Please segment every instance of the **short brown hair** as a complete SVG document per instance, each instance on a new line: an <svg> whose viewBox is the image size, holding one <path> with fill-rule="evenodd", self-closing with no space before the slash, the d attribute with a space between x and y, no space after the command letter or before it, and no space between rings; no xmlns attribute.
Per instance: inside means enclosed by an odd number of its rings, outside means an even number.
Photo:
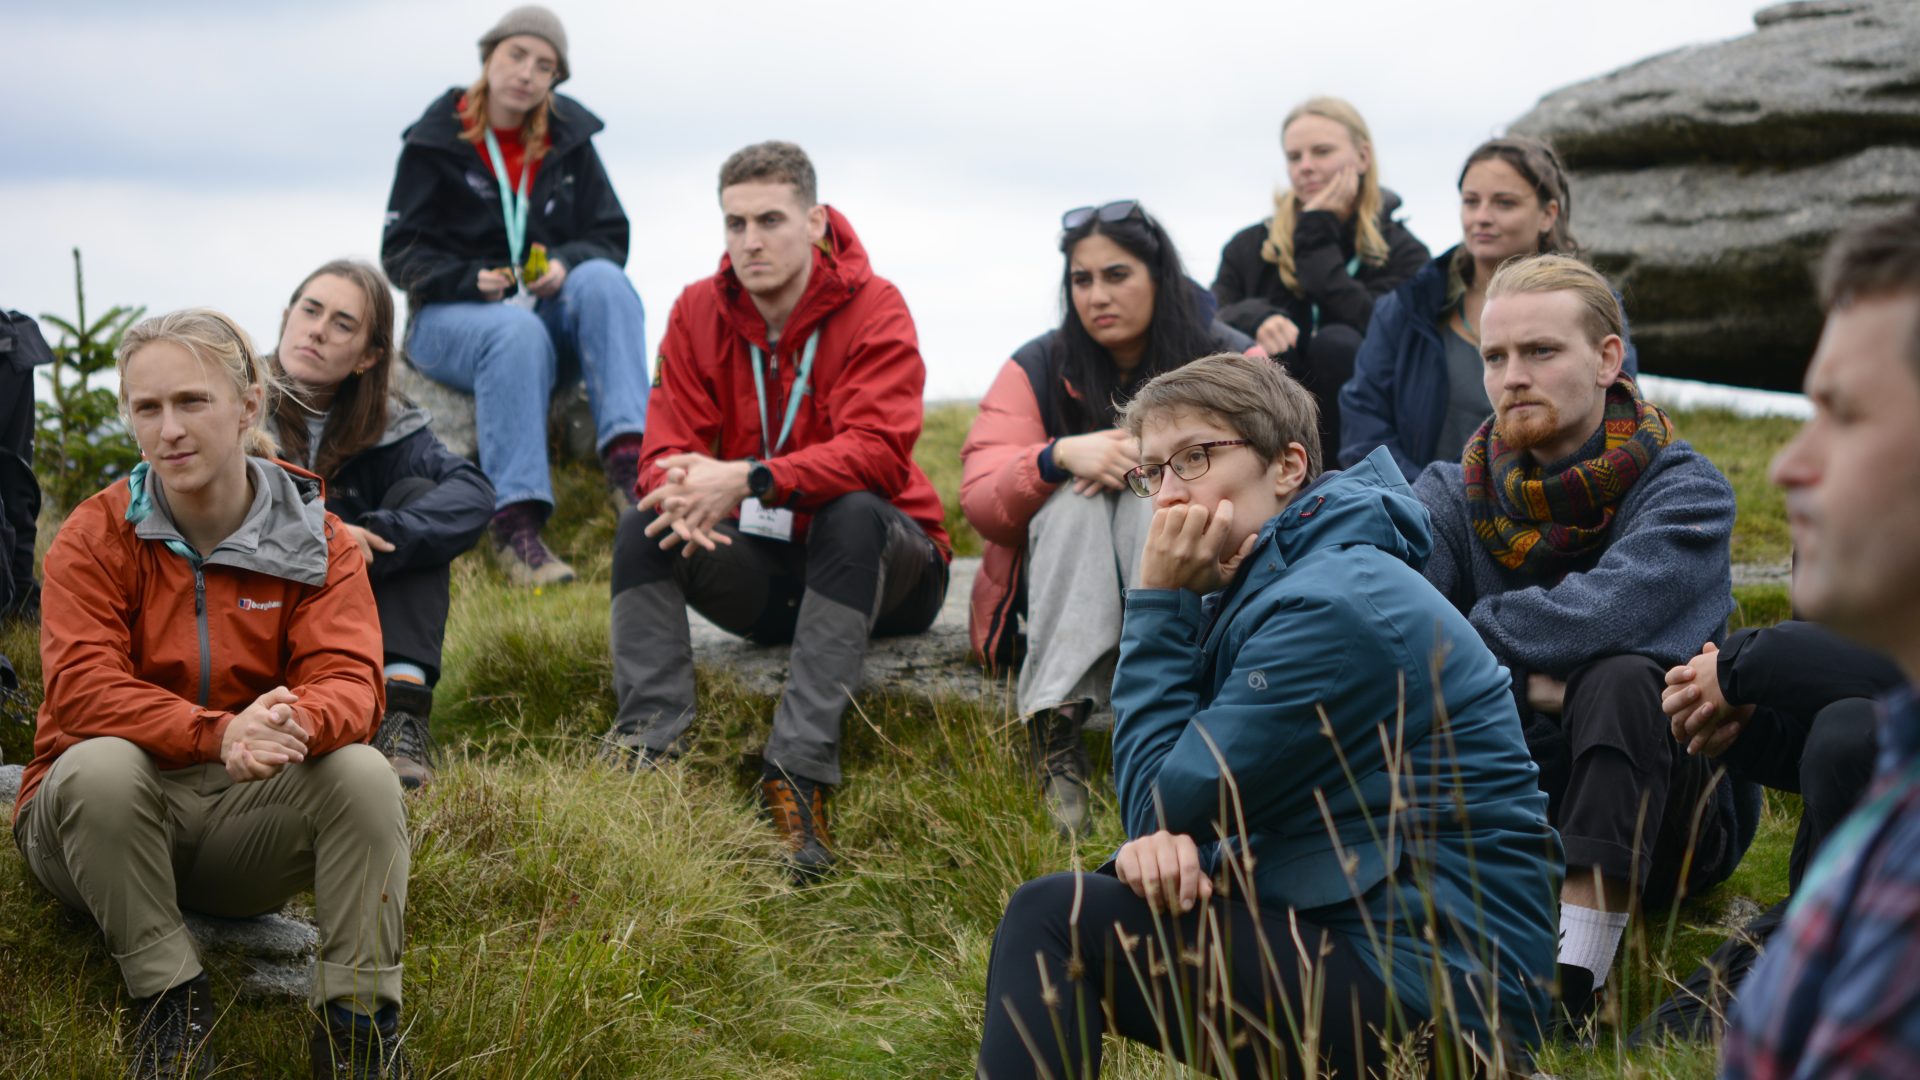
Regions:
<svg viewBox="0 0 1920 1080"><path fill-rule="evenodd" d="M1566 291L1575 293L1584 305L1583 323L1592 343L1597 346L1608 336L1624 336L1624 318L1619 301L1608 282L1599 272L1577 258L1556 254L1511 257L1500 266L1489 281L1486 298L1488 302L1502 296Z"/></svg>
<svg viewBox="0 0 1920 1080"><path fill-rule="evenodd" d="M1862 298L1881 297L1907 293L1920 294L1920 203L1905 212L1885 220L1855 226L1841 233L1828 248L1819 271L1819 293L1823 311L1830 313ZM1916 367L1920 369L1920 325L1915 326L1909 353Z"/></svg>
<svg viewBox="0 0 1920 1080"><path fill-rule="evenodd" d="M1320 474L1323 467L1317 402L1306 388L1271 360L1234 353L1216 353L1154 377L1135 392L1123 411L1121 423L1137 440L1148 417L1185 410L1213 418L1237 432L1263 460L1272 463L1291 444L1299 444L1306 450L1308 483Z"/></svg>
<svg viewBox="0 0 1920 1080"><path fill-rule="evenodd" d="M719 175L719 189L722 193L727 187L750 182L783 182L793 185L803 206L809 208L817 204L817 181L813 165L804 150L794 143L776 140L753 144L734 153L722 165Z"/></svg>

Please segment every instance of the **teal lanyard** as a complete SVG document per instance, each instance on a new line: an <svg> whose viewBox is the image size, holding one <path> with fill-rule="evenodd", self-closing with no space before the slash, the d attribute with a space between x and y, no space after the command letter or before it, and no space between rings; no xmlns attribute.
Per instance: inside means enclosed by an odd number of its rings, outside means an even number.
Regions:
<svg viewBox="0 0 1920 1080"><path fill-rule="evenodd" d="M1360 256L1356 255L1348 260L1345 266L1346 272L1350 278L1356 274L1361 264ZM1311 309L1312 313L1312 327L1314 332L1318 331L1320 324L1320 305L1314 304Z"/></svg>
<svg viewBox="0 0 1920 1080"><path fill-rule="evenodd" d="M500 187L502 198L502 212L510 250L511 264L517 276L522 263L529 209L528 178L531 157L530 153L524 156L517 196L509 182L502 153L492 129L488 127L484 133L493 170Z"/></svg>
<svg viewBox="0 0 1920 1080"><path fill-rule="evenodd" d="M750 345L756 394L758 399L764 457L770 459L778 455L790 435L801 401L807 392L818 343L819 332L816 328L805 344L800 369L792 388L785 417L777 441L769 444L767 440L770 426L763 369L767 361L757 345Z"/></svg>

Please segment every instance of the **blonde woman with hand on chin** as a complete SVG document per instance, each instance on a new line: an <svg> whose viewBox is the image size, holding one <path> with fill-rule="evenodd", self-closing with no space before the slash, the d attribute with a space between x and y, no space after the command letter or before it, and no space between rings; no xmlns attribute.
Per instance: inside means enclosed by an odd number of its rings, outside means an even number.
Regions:
<svg viewBox="0 0 1920 1080"><path fill-rule="evenodd" d="M1416 273L1429 257L1429 250L1393 217L1402 203L1397 195L1381 186L1380 167L1370 132L1358 109L1338 97L1315 97L1290 110L1280 129L1289 187L1275 196L1273 216L1237 233L1224 248L1212 290L1223 322L1247 334L1307 387L1320 407L1323 461L1334 462L1340 431L1338 393L1352 372L1355 354L1368 329L1374 302Z"/></svg>

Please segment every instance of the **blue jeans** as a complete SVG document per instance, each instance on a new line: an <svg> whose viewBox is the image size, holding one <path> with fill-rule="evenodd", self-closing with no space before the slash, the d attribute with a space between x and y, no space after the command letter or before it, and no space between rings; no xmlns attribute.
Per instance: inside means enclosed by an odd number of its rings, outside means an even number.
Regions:
<svg viewBox="0 0 1920 1080"><path fill-rule="evenodd" d="M643 433L649 389L643 305L621 267L597 258L570 268L557 297L540 301L534 311L498 302L454 302L430 304L412 313L407 342L408 355L418 369L433 380L473 394L480 465L496 489L496 509L518 502L534 501L551 508L553 500L547 450L548 404L562 356L577 358L586 385L600 451L618 436Z"/></svg>

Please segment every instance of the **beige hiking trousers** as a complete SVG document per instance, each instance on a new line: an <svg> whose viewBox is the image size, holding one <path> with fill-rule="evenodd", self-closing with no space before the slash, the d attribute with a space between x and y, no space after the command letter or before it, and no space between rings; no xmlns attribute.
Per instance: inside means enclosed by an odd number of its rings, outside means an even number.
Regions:
<svg viewBox="0 0 1920 1080"><path fill-rule="evenodd" d="M331 1000L351 1001L367 1012L401 1001L401 955L409 850L400 788L386 759L370 746L356 743L285 769L269 780L235 784L219 763L161 772L143 750L127 740L105 737L86 740L61 754L14 824L14 836L34 876L61 901L90 915L103 931L132 996L148 997L194 978L202 967L182 919L181 907L215 916L244 917L268 913L311 886L314 893L320 952L309 999L316 1008Z"/></svg>

